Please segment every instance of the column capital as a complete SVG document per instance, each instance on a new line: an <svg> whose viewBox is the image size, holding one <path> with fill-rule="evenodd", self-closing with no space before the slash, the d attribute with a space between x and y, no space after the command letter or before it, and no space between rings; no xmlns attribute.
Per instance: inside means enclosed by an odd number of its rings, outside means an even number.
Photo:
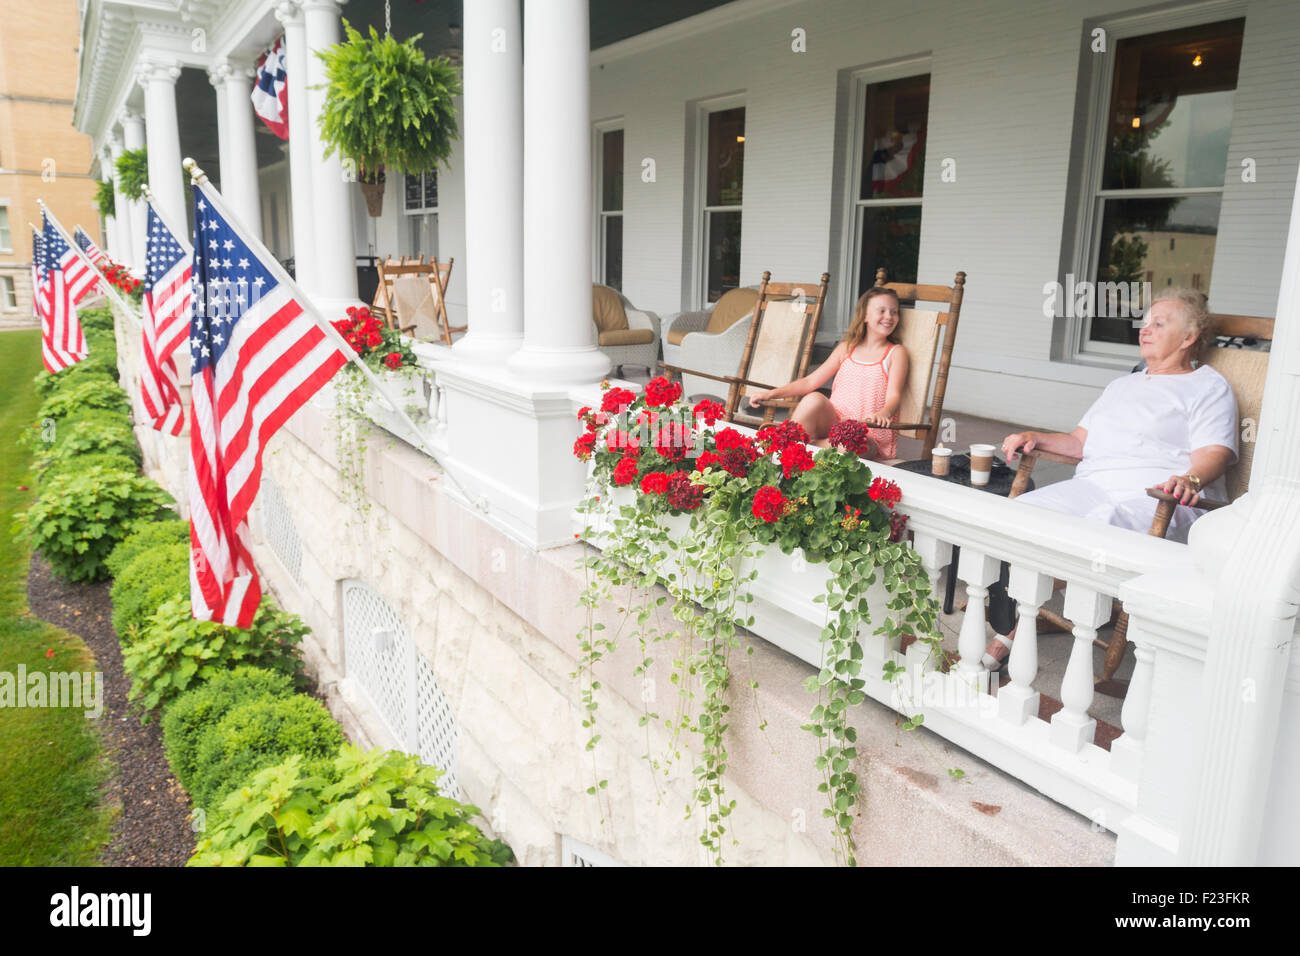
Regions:
<svg viewBox="0 0 1300 956"><path fill-rule="evenodd" d="M143 124L143 115L139 112L129 107L123 107L117 114L117 122L122 125L124 130L128 125Z"/></svg>
<svg viewBox="0 0 1300 956"><path fill-rule="evenodd" d="M123 150L123 140L121 135L115 130L111 130L105 135L104 142L104 147L105 151L115 155Z"/></svg>
<svg viewBox="0 0 1300 956"><path fill-rule="evenodd" d="M257 72L250 66L241 65L229 59L224 59L211 66L207 71L210 83L215 88L220 88L225 84L235 81L244 82L252 80Z"/></svg>
<svg viewBox="0 0 1300 956"><path fill-rule="evenodd" d="M174 85L181 75L181 68L178 62L171 60L159 60L144 61L137 66L136 73L136 80L142 87L154 82L165 82Z"/></svg>
<svg viewBox="0 0 1300 956"><path fill-rule="evenodd" d="M296 0L285 0L275 7L274 13L277 20L286 26L303 24L302 4Z"/></svg>
<svg viewBox="0 0 1300 956"><path fill-rule="evenodd" d="M342 8L347 2L347 0L301 0L300 6L304 13L311 12L331 12L337 15L341 15Z"/></svg>

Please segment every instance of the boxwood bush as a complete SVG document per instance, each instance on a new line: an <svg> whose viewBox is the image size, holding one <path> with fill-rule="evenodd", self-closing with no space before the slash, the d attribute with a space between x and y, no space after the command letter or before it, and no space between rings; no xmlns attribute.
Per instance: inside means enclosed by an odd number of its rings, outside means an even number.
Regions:
<svg viewBox="0 0 1300 956"><path fill-rule="evenodd" d="M192 790L197 769L197 749L204 734L215 726L228 713L243 703L290 697L294 692L292 679L285 674L251 666L241 666L232 670L219 673L176 698L165 710L161 721L165 750L170 764L177 778L187 790Z"/></svg>
<svg viewBox="0 0 1300 956"><path fill-rule="evenodd" d="M284 697L249 701L233 708L200 737L195 758L196 771L192 777L191 796L197 806L212 809L233 789L244 784L256 771L274 765L295 754L301 756L310 773L333 777L332 759L344 741L340 727L320 702L304 693Z"/></svg>
<svg viewBox="0 0 1300 956"><path fill-rule="evenodd" d="M116 578L133 559L143 552L169 544L189 542L189 522L174 517L173 519L154 522L144 526L123 540L113 551L105 562L110 575Z"/></svg>
<svg viewBox="0 0 1300 956"><path fill-rule="evenodd" d="M188 542L173 542L139 552L114 578L111 595L113 605L112 622L119 638L125 645L134 642L149 620L164 602L174 598L190 598L189 547Z"/></svg>
<svg viewBox="0 0 1300 956"><path fill-rule="evenodd" d="M299 865L376 866L499 866L511 862L512 852L501 840L489 840L471 820L479 810L439 794L436 781L442 771L422 765L417 758L395 751L363 751L346 744L333 763L338 782L307 773L306 760L295 754L282 763L260 771L226 797L187 866L295 866Z"/></svg>
<svg viewBox="0 0 1300 956"><path fill-rule="evenodd" d="M189 595L164 602L150 619L138 639L123 648L123 666L133 685L128 697L145 711L143 719L147 721L151 711L170 702L185 690L224 671L247 663L289 675L299 687L307 685L297 647L309 630L298 616L279 610L265 597L249 630L192 619Z"/></svg>
<svg viewBox="0 0 1300 956"><path fill-rule="evenodd" d="M20 528L58 575L72 582L94 582L106 576L105 560L119 542L143 525L168 514L172 499L151 479L96 465L79 471L56 474L51 480L42 482L39 498L19 519Z"/></svg>

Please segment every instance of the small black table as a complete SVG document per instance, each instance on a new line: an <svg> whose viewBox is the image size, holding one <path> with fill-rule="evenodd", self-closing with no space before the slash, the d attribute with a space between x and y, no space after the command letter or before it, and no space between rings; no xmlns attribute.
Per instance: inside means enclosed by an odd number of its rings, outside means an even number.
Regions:
<svg viewBox="0 0 1300 956"><path fill-rule="evenodd" d="M903 462L894 466L902 470L931 477L935 479L963 485L1005 497L1009 495L1017 471L994 457L988 484L981 486L972 486L970 482L970 458L968 454L952 454L950 461L949 473L944 476L932 475L932 459ZM954 545L952 559L948 573L942 610L944 614L952 614L956 582L956 570L960 552L959 546ZM1031 478L1025 490L1032 490L1034 486Z"/></svg>

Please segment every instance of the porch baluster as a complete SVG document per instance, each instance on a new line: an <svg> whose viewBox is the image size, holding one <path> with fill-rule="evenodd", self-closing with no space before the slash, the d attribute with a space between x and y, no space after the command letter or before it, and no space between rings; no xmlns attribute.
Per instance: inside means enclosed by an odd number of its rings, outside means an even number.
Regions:
<svg viewBox="0 0 1300 956"><path fill-rule="evenodd" d="M1148 727L1155 651L1146 645L1139 623L1131 619L1128 639L1134 646L1136 664L1121 711L1121 722L1124 733L1111 743L1111 768L1114 773L1134 783L1139 781Z"/></svg>
<svg viewBox="0 0 1300 956"><path fill-rule="evenodd" d="M1004 719L1018 726L1038 714L1040 695L1032 686L1038 671L1037 618L1040 607L1051 597L1054 582L1052 577L1029 569L1012 566L1010 573L1008 592L1016 602L1019 617L1008 664L1012 683L998 692L999 714Z"/></svg>
<svg viewBox="0 0 1300 956"><path fill-rule="evenodd" d="M998 560L966 546L962 551L958 564L959 577L966 585L968 601L959 636L958 648L960 656L958 672L962 682L982 693L989 693L989 673L981 660L987 641L985 602L989 585L998 578L1000 569Z"/></svg>
<svg viewBox="0 0 1300 956"><path fill-rule="evenodd" d="M1109 620L1113 598L1071 581L1066 592L1064 616L1074 623L1074 640L1060 692L1063 709L1052 716L1050 738L1055 745L1076 753L1095 737L1096 721L1087 713L1094 697L1093 644L1098 628Z"/></svg>

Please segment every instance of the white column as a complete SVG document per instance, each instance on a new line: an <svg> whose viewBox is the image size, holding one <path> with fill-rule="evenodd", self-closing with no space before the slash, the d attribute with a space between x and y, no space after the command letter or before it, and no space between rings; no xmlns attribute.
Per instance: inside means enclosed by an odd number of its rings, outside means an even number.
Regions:
<svg viewBox="0 0 1300 956"><path fill-rule="evenodd" d="M227 104L222 88L222 83L229 66L223 62L214 65L207 71L210 84L214 91L217 116L218 168L217 183L223 194L226 194L231 165L229 138L227 134L229 123L227 116Z"/></svg>
<svg viewBox="0 0 1300 956"><path fill-rule="evenodd" d="M251 99L253 70L224 61L210 71L210 77L215 74L214 85L218 86L218 100L222 107L218 111L222 193L245 230L260 239L262 235L261 210L254 128L255 119Z"/></svg>
<svg viewBox="0 0 1300 956"><path fill-rule="evenodd" d="M140 68L138 79L145 93L145 121L147 130L149 183L155 202L165 219L178 224L186 221L186 199L175 95L175 85L182 69L173 61L149 61Z"/></svg>
<svg viewBox="0 0 1300 956"><path fill-rule="evenodd" d="M525 332L523 348L508 360L509 369L525 378L554 385L597 381L611 369L609 359L597 349L592 314L591 247L592 218L591 139L589 91L589 0L553 0L547 3L529 2L525 9L525 31L529 53L525 56L524 147Z"/></svg>
<svg viewBox="0 0 1300 956"><path fill-rule="evenodd" d="M484 361L502 361L523 344L524 325L523 184L524 169L522 36L518 0L479 0L464 6L463 116L468 333L454 347L455 352Z"/></svg>
<svg viewBox="0 0 1300 956"><path fill-rule="evenodd" d="M289 149L293 240L296 281L306 289L314 289L316 285L312 268L315 252L311 158L311 127L308 121L306 79L308 72L305 24L300 5L294 2L285 2L276 7L275 15L285 28L286 64L289 125Z"/></svg>
<svg viewBox="0 0 1300 956"><path fill-rule="evenodd" d="M112 183L114 187L114 215L105 218L106 244L105 253L116 261L123 262L122 255L123 242L121 234L121 225L125 215L125 208L116 185L116 174L113 152L109 144L111 140L106 140L99 153L102 180Z"/></svg>
<svg viewBox="0 0 1300 956"><path fill-rule="evenodd" d="M127 207L128 241L124 244L127 252L126 264L137 272L143 270L146 227L146 213L143 200L129 200L125 201ZM117 115L123 130L122 148L118 149L118 157L124 150L134 150L145 146L145 126L143 116L131 109L125 108Z"/></svg>
<svg viewBox="0 0 1300 956"><path fill-rule="evenodd" d="M303 4L307 57L307 122L310 137L311 173L311 200L314 205L315 261L312 269L315 286L309 290L323 311L339 312L358 301L357 294L352 195L356 183L345 178L341 159L336 151L327 157L318 124L324 103L326 82L324 66L315 54L340 41L340 3L335 0L307 0Z"/></svg>

